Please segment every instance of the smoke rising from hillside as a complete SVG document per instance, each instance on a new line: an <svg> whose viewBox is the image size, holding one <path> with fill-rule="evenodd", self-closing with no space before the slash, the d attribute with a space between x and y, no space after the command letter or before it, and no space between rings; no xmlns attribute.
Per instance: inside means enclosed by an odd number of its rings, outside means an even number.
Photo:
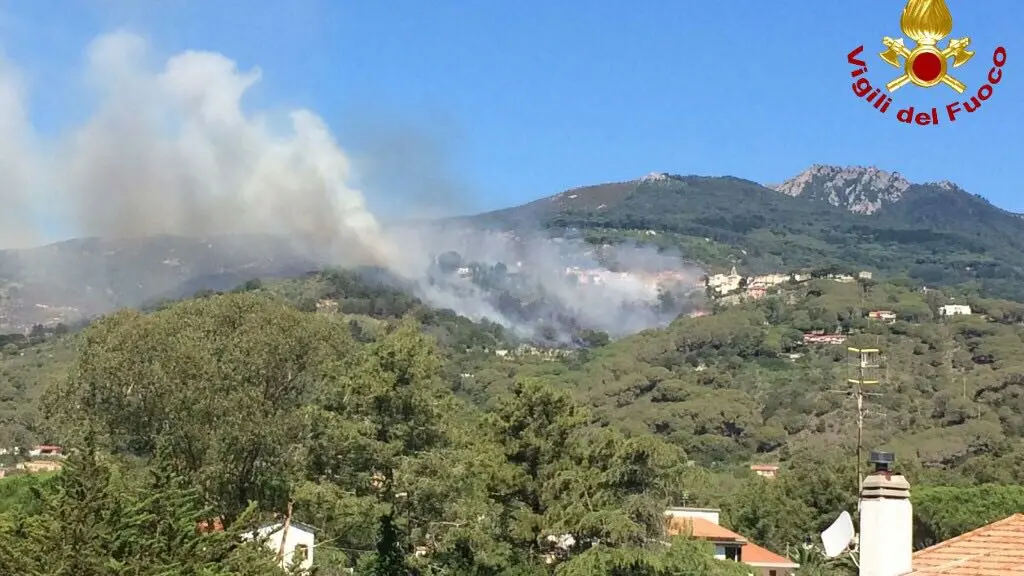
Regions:
<svg viewBox="0 0 1024 576"><path fill-rule="evenodd" d="M31 212L30 193L37 188L33 180L38 172L35 143L25 104L26 96L22 79L17 69L0 50L0 246L28 244L38 240L28 217Z"/></svg>
<svg viewBox="0 0 1024 576"><path fill-rule="evenodd" d="M623 336L648 328L665 325L679 314L694 308L685 296L704 272L696 267L683 265L678 254L660 253L654 248L630 244L602 247L591 246L576 238L550 238L538 231L489 232L469 227L449 224L443 227L426 227L392 231L390 236L401 246L428 246L430 251L409 251L396 267L418 280L418 295L437 306L451 308L468 317L476 319L486 318L502 324L522 336L535 336L547 326L549 334L545 338L569 343L574 328L600 330L615 336ZM458 255L457 272L445 274L437 263L446 253ZM659 273L668 280L666 284L678 283L676 290L665 292L656 283ZM495 298L495 291L508 290L514 297ZM413 271L431 270L426 279ZM666 294L673 294L680 300L666 299Z"/></svg>
<svg viewBox="0 0 1024 576"><path fill-rule="evenodd" d="M275 117L245 112L242 97L262 78L259 70L239 70L232 60L214 52L182 52L156 65L143 37L120 31L97 38L86 50L85 79L89 94L97 99L95 111L87 120L60 137L40 145L28 118L28 99L16 68L0 57L0 202L0 246L37 243L40 236L31 224L33 211L45 209L37 199L48 198L69 213L78 236L129 237L166 234L204 237L240 233L267 233L288 237L299 251L341 266L368 265L385 268L417 285L421 298L475 318L486 317L525 332L536 319L513 318L494 306L480 287L448 285L427 276L434 257L445 250L460 250L470 260L488 263L525 262L532 292L542 294L550 309L532 310L536 317L569 313L586 326L621 334L665 322L667 313L639 312L629 304L639 301L657 302L649 286L626 281L584 288L565 282L565 250L539 238L513 241L506 236L478 231L387 230L368 208L364 193L353 187L356 169L322 120L309 110L293 110L287 117L287 130L275 130ZM663 258L641 248L621 259ZM585 245L570 240L580 254Z"/></svg>
<svg viewBox="0 0 1024 576"><path fill-rule="evenodd" d="M81 234L104 236L138 236L160 233L204 236L240 232L262 232L288 235L306 246L338 248L354 263L384 263L389 257L376 219L367 211L362 194L350 188L351 165L320 118L306 110L294 110L289 116L291 133L276 134L267 127L270 119L246 115L241 108L242 97L260 78L259 70L239 71L230 59L215 53L187 52L171 57L158 73L146 68L148 52L142 38L122 32L98 38L87 51L88 78L102 99L95 115L69 137L60 162L67 170L61 186L75 207Z"/></svg>

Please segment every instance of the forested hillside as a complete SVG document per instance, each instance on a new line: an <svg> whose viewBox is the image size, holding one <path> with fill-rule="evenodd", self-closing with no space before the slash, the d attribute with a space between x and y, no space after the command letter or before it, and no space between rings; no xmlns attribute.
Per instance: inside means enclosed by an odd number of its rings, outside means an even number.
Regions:
<svg viewBox="0 0 1024 576"><path fill-rule="evenodd" d="M232 294L207 293L146 312L120 312L74 334L45 334L6 345L3 358L4 434L14 444L53 441L83 448L39 497L14 485L0 496L0 527L5 533L0 562L23 573L57 574L39 567L88 539L91 552L67 565L89 575L90 555L114 554L130 571L209 564L224 574L263 562L259 553L221 542L210 557L187 559L170 553L155 560L130 560L128 552L111 552L113 533L138 535L127 551L145 548L147 531L174 530L189 539L188 518L223 516L234 531L293 505L296 519L320 529L317 562L328 575L350 566L367 575L396 564L447 574L613 574L613 566L647 566L641 574L730 574L735 566L713 562L696 542L661 548L661 510L682 503L722 507L726 524L760 544L799 558L805 574L844 574L848 568L796 548L855 502L853 411L848 394L846 345L804 345L804 331L846 333L847 344L881 348L887 361L867 425L867 446L894 448L899 466L915 485L918 546L927 544L1023 509L1024 447L1018 376L1024 356L1024 304L980 298L975 288L927 292L911 281L841 283L824 279L782 286L765 298L613 342L598 333L588 335L588 347L559 353L523 346L499 328L428 308L400 292L338 271L275 283L250 282ZM779 480L769 483L749 472L751 462L780 463ZM972 316L940 320L936 308L950 302L971 304ZM173 503L175 514L140 525L130 515ZM898 317L890 324L867 318L871 310L892 310ZM563 550L546 537L572 533L577 543Z"/></svg>
<svg viewBox="0 0 1024 576"><path fill-rule="evenodd" d="M975 280L987 296L1024 300L1024 222L1019 215L999 209L980 197L947 183L911 185L899 191L899 199L870 214L851 212L848 206L834 206L811 191L799 196L786 195L741 178L664 175L629 182L582 187L520 206L472 217L471 221L481 226L510 227L541 225L556 234L583 233L596 243L630 237L680 249L688 259L726 269L734 263L750 274L839 265L844 268L867 269L893 276L904 274L926 284L956 284Z"/></svg>
<svg viewBox="0 0 1024 576"><path fill-rule="evenodd" d="M300 256L286 239L267 235L230 235L208 238L156 235L139 238L80 238L28 249L14 250L0 249L0 328L26 330L34 323L52 324L72 322L93 317L124 306L137 306L146 301L161 297L179 298L187 296L202 288L225 290L254 277L289 277L307 272L318 267L310 258Z"/></svg>
<svg viewBox="0 0 1024 576"><path fill-rule="evenodd" d="M631 438L614 429L595 425L594 418L565 393L528 379L519 382L485 414L465 405L443 383L441 350L412 317L377 325L378 333L353 336L355 318L302 312L280 300L252 294L203 297L150 313L122 312L97 322L79 336L80 352L66 379L52 387L44 405L62 442L87 449L76 453L39 502L29 492L5 518L0 567L13 573L101 574L100 567L113 561L125 573L264 574L267 559L228 538L248 522L294 505L297 520L317 526L325 543L316 554L325 574L343 574L350 565L363 574L433 573L438 574L545 574L555 562L560 574L592 574L617 565L721 575L742 574L737 565L715 561L701 543L683 541L671 549L660 544L662 510L683 491L685 461L679 449L650 436ZM215 515L231 528L206 546L191 522ZM204 551L197 556L173 549L154 556L153 533L180 539ZM577 543L561 549L546 537L572 533ZM47 568L63 557L66 573Z"/></svg>

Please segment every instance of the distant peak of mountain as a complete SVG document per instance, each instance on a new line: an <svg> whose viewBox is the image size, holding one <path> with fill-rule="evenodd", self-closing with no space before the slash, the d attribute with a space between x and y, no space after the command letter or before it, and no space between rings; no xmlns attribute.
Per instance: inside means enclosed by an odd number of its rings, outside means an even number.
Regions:
<svg viewBox="0 0 1024 576"><path fill-rule="evenodd" d="M928 184L947 190L965 191L962 187L955 183L947 180L940 180L942 181L932 182Z"/></svg>
<svg viewBox="0 0 1024 576"><path fill-rule="evenodd" d="M668 173L664 172L651 172L640 179L641 182L652 182L665 181L670 179L671 177Z"/></svg>
<svg viewBox="0 0 1024 576"><path fill-rule="evenodd" d="M873 214L888 204L900 201L911 184L906 178L896 172L889 172L873 167L850 166L846 167L816 164L798 175L780 184L769 187L781 193L791 196L825 201L832 205L860 214Z"/></svg>

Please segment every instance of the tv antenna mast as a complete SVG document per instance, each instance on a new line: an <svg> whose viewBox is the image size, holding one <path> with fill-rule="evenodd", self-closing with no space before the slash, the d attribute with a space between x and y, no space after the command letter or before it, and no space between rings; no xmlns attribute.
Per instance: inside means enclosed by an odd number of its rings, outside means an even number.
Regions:
<svg viewBox="0 0 1024 576"><path fill-rule="evenodd" d="M883 412L872 410L865 407L865 398L871 396L881 396L881 394L870 390L878 387L881 382L882 355L879 348L864 348L848 347L847 375L846 382L850 388L835 391L852 395L856 403L856 423L857 427L856 450L856 467L858 499L858 517L860 505L860 492L862 488L863 476L863 452L864 422L866 415L877 414L884 416Z"/></svg>

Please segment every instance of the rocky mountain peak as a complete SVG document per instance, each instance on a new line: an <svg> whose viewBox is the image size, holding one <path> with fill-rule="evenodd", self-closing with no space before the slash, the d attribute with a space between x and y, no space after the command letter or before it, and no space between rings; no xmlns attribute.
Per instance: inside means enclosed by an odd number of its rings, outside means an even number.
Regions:
<svg viewBox="0 0 1024 576"><path fill-rule="evenodd" d="M670 179L670 174L663 172L652 172L641 178L641 182L649 182L666 181Z"/></svg>
<svg viewBox="0 0 1024 576"><path fill-rule="evenodd" d="M957 184L947 180L943 180L932 183L933 185L946 190L952 190L963 191L963 189Z"/></svg>
<svg viewBox="0 0 1024 576"><path fill-rule="evenodd" d="M770 187L783 194L821 200L859 214L873 214L885 205L899 201L911 183L897 172L889 172L873 167L864 167L856 166L844 167L816 164L798 175L778 185Z"/></svg>

